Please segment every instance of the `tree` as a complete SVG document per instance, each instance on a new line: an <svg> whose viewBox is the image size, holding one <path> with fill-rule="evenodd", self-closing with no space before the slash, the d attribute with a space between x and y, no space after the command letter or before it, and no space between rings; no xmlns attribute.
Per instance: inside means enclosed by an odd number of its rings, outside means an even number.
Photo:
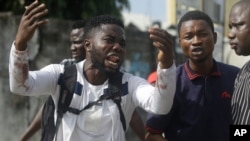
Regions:
<svg viewBox="0 0 250 141"><path fill-rule="evenodd" d="M46 5L49 11L49 17L53 18L66 19L72 20L85 19L90 17L99 15L104 14L111 14L116 16L121 17L121 11L124 9L130 9L130 5L128 1L129 0L39 0L39 2L44 2ZM0 0L0 12L11 11L14 15L18 15L22 14L24 10L24 6L29 4L35 0Z"/></svg>

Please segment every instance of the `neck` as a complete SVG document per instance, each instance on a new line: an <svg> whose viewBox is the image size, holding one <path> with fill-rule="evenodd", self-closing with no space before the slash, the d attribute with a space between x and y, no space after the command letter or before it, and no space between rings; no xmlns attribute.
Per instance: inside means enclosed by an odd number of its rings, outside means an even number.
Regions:
<svg viewBox="0 0 250 141"><path fill-rule="evenodd" d="M94 67L93 65L89 64L86 62L85 61L83 68L83 73L87 81L93 85L100 85L102 84L107 80L108 76L107 74L99 69Z"/></svg>
<svg viewBox="0 0 250 141"><path fill-rule="evenodd" d="M213 63L213 59L209 60L208 60L201 62L194 62L189 60L189 65L192 70L198 73L203 75L207 75L210 74L210 73L212 69L214 64Z"/></svg>

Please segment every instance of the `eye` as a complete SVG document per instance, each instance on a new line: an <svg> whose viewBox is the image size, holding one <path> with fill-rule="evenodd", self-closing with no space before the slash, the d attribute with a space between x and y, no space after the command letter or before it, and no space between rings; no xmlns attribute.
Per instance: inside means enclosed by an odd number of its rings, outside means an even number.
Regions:
<svg viewBox="0 0 250 141"><path fill-rule="evenodd" d="M112 38L104 38L104 41L108 43L113 43L114 41L114 39Z"/></svg>
<svg viewBox="0 0 250 141"><path fill-rule="evenodd" d="M193 36L189 34L188 34L183 37L183 38L187 40L191 40Z"/></svg>
<svg viewBox="0 0 250 141"><path fill-rule="evenodd" d="M242 25L243 24L237 24L235 25L236 29L240 29Z"/></svg>
<svg viewBox="0 0 250 141"><path fill-rule="evenodd" d="M78 45L76 44L82 44L84 42L81 40L75 40L70 43Z"/></svg>
<svg viewBox="0 0 250 141"><path fill-rule="evenodd" d="M236 23L232 25L232 29L233 27L237 29L238 29L238 30L242 28L244 24L244 22L238 22L240 23Z"/></svg>
<svg viewBox="0 0 250 141"><path fill-rule="evenodd" d="M201 37L206 37L207 35L207 33L205 32L203 32L198 35Z"/></svg>
<svg viewBox="0 0 250 141"><path fill-rule="evenodd" d="M81 41L75 41L75 44L81 44L83 42Z"/></svg>

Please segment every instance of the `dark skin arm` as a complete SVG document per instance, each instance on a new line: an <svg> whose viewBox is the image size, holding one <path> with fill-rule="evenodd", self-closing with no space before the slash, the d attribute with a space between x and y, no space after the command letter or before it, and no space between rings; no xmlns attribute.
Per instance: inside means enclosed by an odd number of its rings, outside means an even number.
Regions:
<svg viewBox="0 0 250 141"><path fill-rule="evenodd" d="M27 46L27 42L33 37L35 31L38 27L47 23L49 21L46 19L42 19L46 14L47 16L48 11L46 8L45 4L39 4L38 0L35 0L34 2L29 5L25 7L25 11L23 15L22 16L19 26L18 31L16 35L15 41L16 49L20 51L22 51L26 50Z"/></svg>
<svg viewBox="0 0 250 141"><path fill-rule="evenodd" d="M155 134L148 132L147 132L145 137L145 141L169 141L163 137L162 134Z"/></svg>
<svg viewBox="0 0 250 141"><path fill-rule="evenodd" d="M166 69L170 67L173 63L174 59L173 42L173 39L171 35L166 31L157 27L152 27L148 29L150 39L154 42L153 43L154 47L158 48L159 50L157 57L158 60L156 60L160 63L160 67L163 69Z"/></svg>
<svg viewBox="0 0 250 141"><path fill-rule="evenodd" d="M41 120L42 116L43 106L42 106L31 123L22 136L21 135L20 141L26 141L30 139L35 133L41 129Z"/></svg>
<svg viewBox="0 0 250 141"><path fill-rule="evenodd" d="M27 46L27 42L33 37L35 31L38 27L47 23L48 21L48 19L42 19L44 16L48 14L48 10L46 8L45 4L39 4L38 0L35 0L34 2L27 6L25 6L25 11L23 15L22 16L19 26L16 36L15 41L15 45L17 50L22 51L26 50ZM41 120L42 108L41 108L38 113L33 120L30 125L22 136L20 140L21 141L25 141L31 137L34 134L41 128Z"/></svg>
<svg viewBox="0 0 250 141"><path fill-rule="evenodd" d="M142 119L137 111L135 110L133 113L130 123L130 126L136 134L140 139L141 141L145 141L144 139L145 135L144 124Z"/></svg>

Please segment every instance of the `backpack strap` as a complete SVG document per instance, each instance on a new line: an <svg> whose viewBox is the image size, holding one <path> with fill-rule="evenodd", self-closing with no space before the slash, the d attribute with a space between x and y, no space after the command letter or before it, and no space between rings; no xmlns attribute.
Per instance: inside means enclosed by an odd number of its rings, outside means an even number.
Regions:
<svg viewBox="0 0 250 141"><path fill-rule="evenodd" d="M64 113L67 111L72 112L70 113L78 114L94 105L100 101L107 99L112 99L117 106L119 111L120 117L120 118L124 131L126 130L126 122L124 114L121 107L121 99L122 79L123 73L119 72L110 76L109 79L108 90L108 94L102 95L97 101L90 103L82 109L80 110L73 108L69 107L70 104L73 97L74 92L75 88L75 84L77 79L77 74L76 65L73 65L69 66L65 66L64 68L64 72L60 77L59 81L59 85L61 85L60 95L59 97L57 114L56 127L56 134L57 132L60 124Z"/></svg>
<svg viewBox="0 0 250 141"><path fill-rule="evenodd" d="M77 74L76 65L72 65L68 66L65 66L64 68L64 72L61 76L59 81L59 85L61 85L60 95L59 97L58 106L58 110L63 113L65 113L67 111L72 99L74 92L75 88L75 84L77 80Z"/></svg>
<svg viewBox="0 0 250 141"><path fill-rule="evenodd" d="M67 111L72 113L78 115L83 111L97 104L101 101L107 99L112 99L117 106L119 111L120 116L120 120L122 124L124 131L126 131L126 122L124 114L121 107L121 98L122 92L121 94L122 86L122 79L123 73L119 72L116 73L109 76L108 90L107 94L101 95L98 100L88 103L85 107L81 109L78 109L70 107L69 108L69 104L67 105L65 113ZM72 100L72 97L71 98Z"/></svg>
<svg viewBox="0 0 250 141"><path fill-rule="evenodd" d="M57 134L58 129L62 119L64 113L67 111L73 97L74 92L75 88L75 84L77 80L77 72L76 65L72 65L68 66L65 65L64 68L64 72L60 77L58 82L61 87L60 92L58 104L57 114L56 127L55 133Z"/></svg>
<svg viewBox="0 0 250 141"><path fill-rule="evenodd" d="M54 102L52 98L52 96L49 96L45 103L44 104L42 108L42 112L41 127L42 131L41 132L41 137L40 141L53 141L53 140L55 133L55 128L54 117L54 113L55 107Z"/></svg>
<svg viewBox="0 0 250 141"><path fill-rule="evenodd" d="M116 73L109 76L109 87L108 85L109 93L113 94L112 99L117 106L119 111L120 116L120 120L122 124L124 131L126 131L126 122L124 114L121 107L121 102L122 98L121 100L122 92L121 94L122 90L122 81L123 73L119 71L120 72L116 72Z"/></svg>
<svg viewBox="0 0 250 141"><path fill-rule="evenodd" d="M108 93L100 96L98 100L88 103L85 107L81 109L77 109L75 108L69 107L69 104L65 105L68 107L64 108L65 109L67 110L63 112L65 112L67 111L72 113L78 115L83 111L97 104L101 101L107 99L112 99L117 106L119 111L120 116L120 120L122 124L124 131L126 131L126 122L124 114L121 107L121 98L122 92L121 94L122 86L122 79L123 73L119 72L116 73L109 76ZM72 97L71 98L72 100Z"/></svg>

